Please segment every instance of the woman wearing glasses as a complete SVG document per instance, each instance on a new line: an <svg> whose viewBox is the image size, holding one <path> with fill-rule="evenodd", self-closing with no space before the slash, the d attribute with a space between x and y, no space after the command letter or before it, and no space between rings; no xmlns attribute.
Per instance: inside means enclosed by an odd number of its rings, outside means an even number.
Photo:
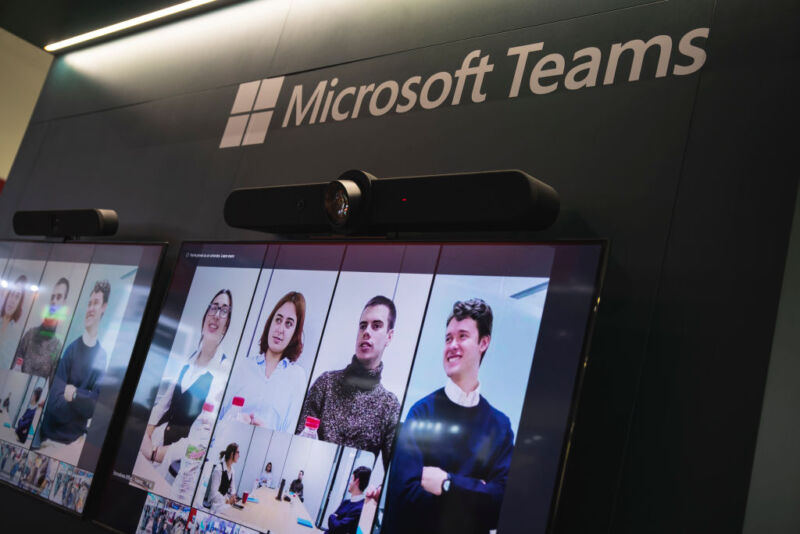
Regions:
<svg viewBox="0 0 800 534"><path fill-rule="evenodd" d="M229 390L229 396L241 397L245 400L238 419L242 422L284 432L294 432L304 398L307 381L307 374L303 367L296 363L303 350L303 330L306 311L306 302L302 293L291 291L278 300L265 323L259 344L258 354L249 357L236 366ZM226 417L223 409L220 417Z"/></svg>
<svg viewBox="0 0 800 534"><path fill-rule="evenodd" d="M152 411L139 452L152 463L166 466L170 475L175 476L180 468L180 459L185 451L176 446L178 450L170 451L171 446L189 435L192 425L200 414L204 404L211 403L218 404L219 398L214 398L212 390L221 394L223 383L228 376L225 368L227 356L217 351L230 325L233 305L231 292L227 289L222 289L216 293L207 308L202 320L201 335L197 350L191 355L181 369L177 378L158 399Z"/></svg>

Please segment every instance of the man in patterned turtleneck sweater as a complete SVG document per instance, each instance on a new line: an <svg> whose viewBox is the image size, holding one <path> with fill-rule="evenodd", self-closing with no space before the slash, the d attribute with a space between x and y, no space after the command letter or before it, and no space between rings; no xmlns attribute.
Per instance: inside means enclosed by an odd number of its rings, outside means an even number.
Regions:
<svg viewBox="0 0 800 534"><path fill-rule="evenodd" d="M392 339L396 317L396 309L393 301L383 296L375 296L367 302L360 317L354 355L350 364L344 369L325 372L312 385L306 397L296 433L302 432L308 416L319 419L318 437L322 440L372 452L377 456L379 452L383 452L383 461L388 462L399 414L400 406L397 397L380 383L383 366L381 359L384 351Z"/></svg>
<svg viewBox="0 0 800 534"><path fill-rule="evenodd" d="M31 328L24 334L17 347L12 369L18 365L23 373L48 378L52 381L62 347L62 340L56 333L60 323L68 314L65 303L69 293L70 285L68 279L61 277L54 286L50 296L50 305L41 324Z"/></svg>

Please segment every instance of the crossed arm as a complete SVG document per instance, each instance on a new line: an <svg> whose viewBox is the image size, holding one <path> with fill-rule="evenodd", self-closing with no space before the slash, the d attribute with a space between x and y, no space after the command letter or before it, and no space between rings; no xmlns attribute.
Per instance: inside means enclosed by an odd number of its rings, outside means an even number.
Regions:
<svg viewBox="0 0 800 534"><path fill-rule="evenodd" d="M411 413L407 419L399 437L396 453L396 461L391 468L394 470L393 483L399 486L398 504L402 509L420 511L437 506L439 499L445 498L449 501L457 500L460 509L468 510L496 525L499 514L511 461L513 446L513 434L509 427L501 438L500 443L492 453L485 480L456 473L448 473L439 466L427 465L410 429L409 422L413 420L415 414ZM449 491L443 495L443 482L450 477Z"/></svg>

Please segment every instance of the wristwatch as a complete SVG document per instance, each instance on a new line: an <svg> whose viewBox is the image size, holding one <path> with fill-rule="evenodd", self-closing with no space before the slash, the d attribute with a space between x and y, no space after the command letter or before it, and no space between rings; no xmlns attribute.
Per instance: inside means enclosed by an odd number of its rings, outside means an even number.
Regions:
<svg viewBox="0 0 800 534"><path fill-rule="evenodd" d="M446 478L442 481L442 487L441 485L442 493L448 493L451 485L451 477L449 473L448 473Z"/></svg>

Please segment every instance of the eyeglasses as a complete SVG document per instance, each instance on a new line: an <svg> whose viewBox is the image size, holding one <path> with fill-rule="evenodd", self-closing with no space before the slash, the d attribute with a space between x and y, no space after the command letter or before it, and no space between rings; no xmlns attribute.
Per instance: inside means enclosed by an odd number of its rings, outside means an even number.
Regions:
<svg viewBox="0 0 800 534"><path fill-rule="evenodd" d="M215 303L208 307L207 315L212 316L217 315L221 318L227 318L230 312L230 306L220 306Z"/></svg>

